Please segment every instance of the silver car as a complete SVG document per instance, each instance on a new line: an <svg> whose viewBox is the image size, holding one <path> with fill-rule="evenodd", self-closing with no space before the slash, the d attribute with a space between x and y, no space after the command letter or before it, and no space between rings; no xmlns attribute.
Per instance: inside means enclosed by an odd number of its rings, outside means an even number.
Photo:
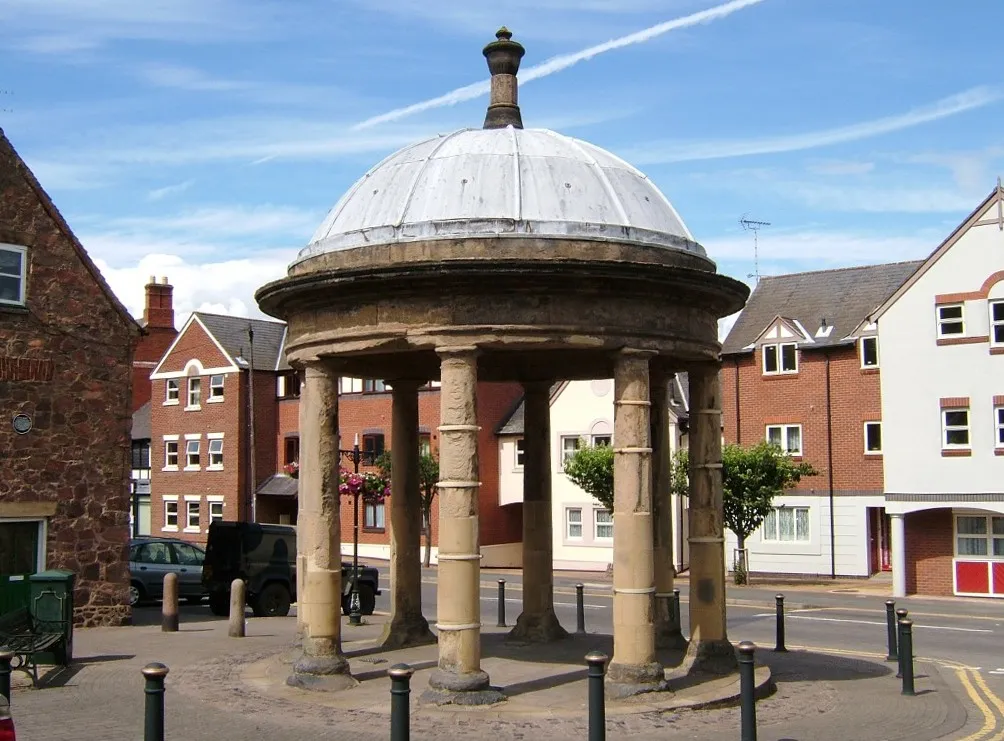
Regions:
<svg viewBox="0 0 1004 741"><path fill-rule="evenodd" d="M129 564L131 573L130 594L130 604L135 606L143 602L162 598L164 577L167 573L177 573L179 597L193 604L199 603L206 595L202 582L202 567L205 556L204 549L179 539L141 537L130 540Z"/></svg>

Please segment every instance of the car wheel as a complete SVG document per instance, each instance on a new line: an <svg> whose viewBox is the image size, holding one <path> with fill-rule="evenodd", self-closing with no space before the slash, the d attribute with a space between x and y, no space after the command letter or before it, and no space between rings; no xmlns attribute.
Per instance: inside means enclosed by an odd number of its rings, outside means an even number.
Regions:
<svg viewBox="0 0 1004 741"><path fill-rule="evenodd" d="M291 603L290 593L284 585L276 583L270 583L256 597L252 606L255 617L280 617L289 615Z"/></svg>
<svg viewBox="0 0 1004 741"><path fill-rule="evenodd" d="M227 617L229 614L229 595L225 592L212 592L209 597L209 607L213 615L220 617Z"/></svg>
<svg viewBox="0 0 1004 741"><path fill-rule="evenodd" d="M136 607L146 600L146 596L145 591L140 583L134 581L130 583L129 594L129 603L131 607Z"/></svg>
<svg viewBox="0 0 1004 741"><path fill-rule="evenodd" d="M372 615L375 609L375 593L373 587L368 584L360 584L358 588L359 592L360 608L361 615Z"/></svg>

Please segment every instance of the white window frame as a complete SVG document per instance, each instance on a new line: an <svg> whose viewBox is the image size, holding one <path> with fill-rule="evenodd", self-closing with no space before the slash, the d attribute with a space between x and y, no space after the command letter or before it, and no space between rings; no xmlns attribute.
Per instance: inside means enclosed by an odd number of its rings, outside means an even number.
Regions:
<svg viewBox="0 0 1004 741"><path fill-rule="evenodd" d="M386 531L387 527L387 523L386 519L387 513L385 502L364 502L363 523L363 529L370 531ZM374 524L371 525L367 524L368 515L371 510L374 514ZM375 515L378 511L382 514L379 518ZM378 520L382 521L383 525L375 524Z"/></svg>
<svg viewBox="0 0 1004 741"><path fill-rule="evenodd" d="M208 505L208 519L206 531L208 534L208 526L217 521L224 521L224 515L225 500L223 496L215 495L209 495L206 497Z"/></svg>
<svg viewBox="0 0 1004 741"><path fill-rule="evenodd" d="M942 445L942 450L971 450L972 444L971 413L969 407L952 407L941 409ZM962 430L966 430L967 438L966 444L948 443L948 432ZM964 412L966 415L966 425L948 425L947 420L947 414L958 412Z"/></svg>
<svg viewBox="0 0 1004 741"><path fill-rule="evenodd" d="M602 434L590 435L590 443L592 447L596 447L602 444L608 445L612 445L612 435L607 433ZM606 440L605 443L598 442L602 440Z"/></svg>
<svg viewBox="0 0 1004 741"><path fill-rule="evenodd" d="M179 440L179 435L163 435L165 454L163 471L177 471L179 468L180 455ZM174 459L173 463L171 462L172 454Z"/></svg>
<svg viewBox="0 0 1004 741"><path fill-rule="evenodd" d="M953 556L957 561L998 562L1004 561L1004 555L994 555L994 540L1004 540L1004 534L999 533L995 534L993 530L994 519L1004 520L1004 515L998 513L955 511L952 518L953 526ZM985 533L980 535L959 534L958 521L959 517L985 519ZM958 546L960 538L985 541L986 555L959 554Z"/></svg>
<svg viewBox="0 0 1004 741"><path fill-rule="evenodd" d="M514 469L523 469L525 460L525 453L526 455L524 438L516 438L514 445Z"/></svg>
<svg viewBox="0 0 1004 741"><path fill-rule="evenodd" d="M219 403L224 401L225 374L214 374L210 376L208 403Z"/></svg>
<svg viewBox="0 0 1004 741"><path fill-rule="evenodd" d="M1004 405L998 405L994 407L995 448L1000 449L1004 449Z"/></svg>
<svg viewBox="0 0 1004 741"><path fill-rule="evenodd" d="M567 462L582 445L582 439L581 435L561 435L559 439L559 448L561 453L559 469L564 472L564 467ZM576 440L575 447L570 451L566 450L565 444L567 440Z"/></svg>
<svg viewBox="0 0 1004 741"><path fill-rule="evenodd" d="M211 434L207 435L208 443L208 463L207 470L219 471L224 469L223 434Z"/></svg>
<svg viewBox="0 0 1004 741"><path fill-rule="evenodd" d="M185 533L196 533L200 532L201 526L201 496L184 496L185 504L186 524L184 530ZM192 522L193 509L196 520L194 526Z"/></svg>
<svg viewBox="0 0 1004 741"><path fill-rule="evenodd" d="M162 405L180 405L180 385L178 379L167 379L165 385L165 399Z"/></svg>
<svg viewBox="0 0 1004 741"><path fill-rule="evenodd" d="M1004 311L1004 300L1001 299L997 300L992 300L988 302L989 334L991 347L1004 347L1004 319L994 319L994 308L1000 306ZM1000 330L1002 338L1000 342L996 340L996 330Z"/></svg>
<svg viewBox="0 0 1004 741"><path fill-rule="evenodd" d="M0 243L0 251L16 253L20 254L20 275L16 275L9 273L2 273L3 277L13 278L17 278L19 282L19 294L17 300L0 299L0 304L11 306L24 306L26 301L27 252L27 247L5 243Z"/></svg>
<svg viewBox="0 0 1004 741"><path fill-rule="evenodd" d="M859 350L861 369L868 369L879 368L880 364L878 350L878 336L869 336L861 337L859 341ZM875 363L866 363L865 345L870 342L874 344Z"/></svg>
<svg viewBox="0 0 1004 741"><path fill-rule="evenodd" d="M197 376L187 377L186 394L186 410L196 410L201 409L201 377ZM193 403L193 397L196 397L196 403Z"/></svg>
<svg viewBox="0 0 1004 741"><path fill-rule="evenodd" d="M565 540L569 541L580 542L584 540L584 511L582 507L565 507L565 516L564 520L565 532ZM579 535L572 535L571 530L573 525L578 525L579 529ZM574 522L570 516L573 512L578 514L579 522Z"/></svg>
<svg viewBox="0 0 1004 741"><path fill-rule="evenodd" d="M797 374L799 365L798 354L798 342L779 342L777 343L768 343L761 346L762 364L762 371L763 375L788 375ZM790 369L784 369L784 355L783 348L790 347L794 348L794 368ZM775 358L777 365L776 370L768 370L767 365L767 348L773 348L775 353Z"/></svg>
<svg viewBox="0 0 1004 741"><path fill-rule="evenodd" d="M361 378L345 377L340 377L340 393L362 393L363 389L363 381Z"/></svg>
<svg viewBox="0 0 1004 741"><path fill-rule="evenodd" d="M162 530L166 532L178 532L180 520L179 499L178 495L166 495L163 497L164 511L164 523ZM170 519L173 515L174 520L174 524L170 525Z"/></svg>
<svg viewBox="0 0 1004 741"><path fill-rule="evenodd" d="M196 471L201 470L201 441L200 436L186 436L186 463L184 469L186 471ZM191 463L193 455L196 459L195 463Z"/></svg>
<svg viewBox="0 0 1004 741"><path fill-rule="evenodd" d="M771 513L766 516L760 526L761 542L775 544L805 545L812 542L812 514L810 506L795 505L797 506L782 506L774 507ZM781 540L780 535L780 514L782 510L792 512L793 540ZM806 511L805 519L807 531L804 538L798 538L798 511ZM768 524L772 513L774 517L772 534L769 530Z"/></svg>
<svg viewBox="0 0 1004 741"><path fill-rule="evenodd" d="M793 457L801 457L804 453L804 438L801 424L771 424L765 426L765 440L770 441L770 429L780 429L782 442L780 447L789 455ZM797 451L791 451L787 450L788 432L789 428L797 428L799 432L799 447Z"/></svg>
<svg viewBox="0 0 1004 741"><path fill-rule="evenodd" d="M963 301L958 303L940 304L936 306L937 332L938 339L964 337L966 333L965 312L965 305ZM951 318L947 319L943 318L942 313L945 309L954 309L959 308L960 315L959 318ZM959 332L944 332L944 324L958 324L962 326Z"/></svg>
<svg viewBox="0 0 1004 741"><path fill-rule="evenodd" d="M864 453L867 455L881 455L883 451L882 436L882 426L881 421L866 421L863 425L863 437ZM870 450L868 446L868 429L873 426L878 426L879 446L876 450Z"/></svg>
<svg viewBox="0 0 1004 741"><path fill-rule="evenodd" d="M593 509L593 541L601 543L612 543L614 536L613 532L614 528L613 512L604 508L600 507ZM606 527L609 526L610 532L610 536L600 535L600 526ZM600 522L600 515L605 513L610 516L609 522Z"/></svg>

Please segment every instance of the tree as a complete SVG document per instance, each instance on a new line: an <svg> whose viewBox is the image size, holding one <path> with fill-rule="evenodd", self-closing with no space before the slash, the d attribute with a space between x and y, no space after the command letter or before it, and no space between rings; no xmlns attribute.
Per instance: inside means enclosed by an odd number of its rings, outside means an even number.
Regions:
<svg viewBox="0 0 1004 741"><path fill-rule="evenodd" d="M583 445L565 462L564 471L570 480L601 503L608 511L613 512L613 502L614 480L613 474L614 460L614 452L612 446L608 445L589 446Z"/></svg>
<svg viewBox="0 0 1004 741"><path fill-rule="evenodd" d="M433 502L438 490L439 470L438 461L430 454L422 454L419 458L419 483L421 498L421 516L426 535L423 563L427 569L431 564L431 549L432 545L431 522L431 511ZM375 464L384 476L389 479L392 473L391 456L389 449L376 458Z"/></svg>

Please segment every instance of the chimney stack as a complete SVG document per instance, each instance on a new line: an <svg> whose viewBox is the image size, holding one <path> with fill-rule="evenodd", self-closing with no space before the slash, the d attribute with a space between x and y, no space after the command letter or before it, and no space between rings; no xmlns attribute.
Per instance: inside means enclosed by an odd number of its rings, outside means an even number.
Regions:
<svg viewBox="0 0 1004 741"><path fill-rule="evenodd" d="M158 283L156 276L150 276L149 282L145 287L145 306L143 314L143 327L149 329L167 329L174 330L173 287L168 282L167 277L163 277Z"/></svg>
<svg viewBox="0 0 1004 741"><path fill-rule="evenodd" d="M517 74L521 60L525 53L524 46L511 40L512 34L507 28L503 27L496 34L496 41L490 43L484 47L483 53L486 58L491 75L491 87L490 100L483 129L497 129L509 126L519 129L523 128L520 111L518 105Z"/></svg>

